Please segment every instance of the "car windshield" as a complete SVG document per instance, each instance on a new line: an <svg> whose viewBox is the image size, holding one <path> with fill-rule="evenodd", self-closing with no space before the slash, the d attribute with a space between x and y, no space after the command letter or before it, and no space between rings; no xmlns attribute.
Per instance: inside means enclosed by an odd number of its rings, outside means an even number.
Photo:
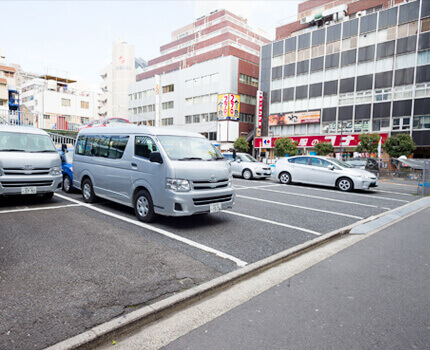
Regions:
<svg viewBox="0 0 430 350"><path fill-rule="evenodd" d="M33 153L44 152L57 152L54 145L49 136L45 135L25 133L5 132L0 132L0 152L29 152Z"/></svg>
<svg viewBox="0 0 430 350"><path fill-rule="evenodd" d="M349 160L345 161L349 164L353 165L364 166L366 165L366 160L350 159L352 160Z"/></svg>
<svg viewBox="0 0 430 350"><path fill-rule="evenodd" d="M329 162L331 162L342 167L347 168L353 168L353 166L343 161L339 161L338 159L333 158L329 160L331 161Z"/></svg>
<svg viewBox="0 0 430 350"><path fill-rule="evenodd" d="M72 150L70 150L64 154L64 158L66 163L68 163L72 164L73 162L73 155L74 151Z"/></svg>
<svg viewBox="0 0 430 350"><path fill-rule="evenodd" d="M257 162L257 160L250 155L248 154L242 154L244 155L239 155L239 156L242 161L251 162Z"/></svg>
<svg viewBox="0 0 430 350"><path fill-rule="evenodd" d="M212 143L211 143L205 138L181 136L157 136L167 154L171 160L189 161L198 160L205 160L205 161L221 159L225 159Z"/></svg>

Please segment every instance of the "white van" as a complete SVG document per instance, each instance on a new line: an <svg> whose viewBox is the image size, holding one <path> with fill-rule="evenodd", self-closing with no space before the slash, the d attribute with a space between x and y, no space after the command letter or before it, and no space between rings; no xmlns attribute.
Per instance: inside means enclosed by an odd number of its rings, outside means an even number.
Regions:
<svg viewBox="0 0 430 350"><path fill-rule="evenodd" d="M44 198L52 198L53 194L61 190L62 184L62 179L61 162L60 157L50 137L45 131L31 127L0 125L0 195L17 195L42 194Z"/></svg>
<svg viewBox="0 0 430 350"><path fill-rule="evenodd" d="M175 130L170 128L143 127L129 126L131 127L92 128L82 129L78 136L74 157L73 183L76 188L82 189L84 200L89 203L93 202L96 196L111 200L134 208L138 219L145 222L153 221L155 214L170 216L184 216L202 213L212 213L233 207L235 199L235 190L232 184L232 176L229 164L217 149L204 137L200 134Z"/></svg>

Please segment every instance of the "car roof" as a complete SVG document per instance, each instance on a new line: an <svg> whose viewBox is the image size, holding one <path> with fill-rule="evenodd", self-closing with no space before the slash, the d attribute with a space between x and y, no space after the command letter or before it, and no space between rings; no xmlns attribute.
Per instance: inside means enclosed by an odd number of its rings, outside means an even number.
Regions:
<svg viewBox="0 0 430 350"><path fill-rule="evenodd" d="M25 126L4 125L3 125L0 125L0 131L9 132L20 133L35 134L44 135L48 135L46 131L37 128Z"/></svg>
<svg viewBox="0 0 430 350"><path fill-rule="evenodd" d="M156 136L183 136L205 138L204 136L198 133L177 129L166 127L161 127L139 126L132 124L128 126L108 127L98 127L88 128L82 129L79 133L79 135L88 135L115 134L119 135L138 134L146 134Z"/></svg>

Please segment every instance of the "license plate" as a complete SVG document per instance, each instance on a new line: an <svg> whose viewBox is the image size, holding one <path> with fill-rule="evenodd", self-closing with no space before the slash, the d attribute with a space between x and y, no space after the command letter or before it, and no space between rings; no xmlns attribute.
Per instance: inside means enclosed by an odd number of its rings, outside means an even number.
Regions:
<svg viewBox="0 0 430 350"><path fill-rule="evenodd" d="M215 204L210 204L210 213L213 213L220 212L222 209L221 203L213 203Z"/></svg>
<svg viewBox="0 0 430 350"><path fill-rule="evenodd" d="M25 195L26 194L35 194L37 193L36 188L37 187L22 187L21 190L21 194Z"/></svg>

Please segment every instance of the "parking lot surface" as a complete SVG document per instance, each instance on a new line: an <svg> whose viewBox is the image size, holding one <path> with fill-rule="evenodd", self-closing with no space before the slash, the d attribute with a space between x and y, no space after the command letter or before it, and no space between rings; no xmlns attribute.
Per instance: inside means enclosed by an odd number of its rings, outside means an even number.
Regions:
<svg viewBox="0 0 430 350"><path fill-rule="evenodd" d="M136 220L133 209L103 200L91 205L83 203L80 193L60 193L47 202L33 197L0 199L0 341L1 349L41 349L75 335L122 314L184 290L324 234L408 203L417 199L415 186L400 183L380 182L380 187L369 191L343 193L331 188L300 185L282 185L273 179L247 181L238 178L233 180L237 190L236 206L231 210L215 214L180 218L159 217L156 222L147 225Z"/></svg>

